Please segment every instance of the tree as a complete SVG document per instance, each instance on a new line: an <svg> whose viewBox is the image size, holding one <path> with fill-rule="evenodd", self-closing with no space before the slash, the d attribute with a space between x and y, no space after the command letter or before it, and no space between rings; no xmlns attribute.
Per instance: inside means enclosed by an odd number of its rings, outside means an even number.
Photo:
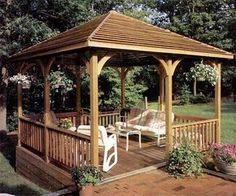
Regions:
<svg viewBox="0 0 236 196"><path fill-rule="evenodd" d="M151 18L154 24L158 24L173 31L192 38L211 45L230 51L235 52L236 50L236 19L235 21L236 13L236 2L232 0L181 0L183 1L176 0L167 0L159 1L149 0L151 1L146 1L146 5L151 9L153 13ZM232 66L233 62L229 62L229 61L224 63L223 72L223 89L228 89L228 93L226 92L224 93L228 95L232 88L233 90L233 82L228 83L224 81L235 81L235 77L232 73L232 68L234 73L236 70L235 66Z"/></svg>

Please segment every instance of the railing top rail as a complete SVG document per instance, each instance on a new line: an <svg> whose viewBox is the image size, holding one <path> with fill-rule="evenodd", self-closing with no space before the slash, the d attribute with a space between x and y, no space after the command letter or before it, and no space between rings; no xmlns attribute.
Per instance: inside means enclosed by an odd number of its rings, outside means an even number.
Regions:
<svg viewBox="0 0 236 196"><path fill-rule="evenodd" d="M192 122L181 124L173 125L172 128L176 128L185 126L196 125L207 123L213 122L217 122L219 120L217 119L209 119L207 120L203 120L196 122Z"/></svg>
<svg viewBox="0 0 236 196"><path fill-rule="evenodd" d="M46 127L54 131L60 132L65 134L70 135L77 137L82 138L86 140L89 140L90 142L90 136L89 136L79 133L68 130L58 127L57 127L53 125L47 125Z"/></svg>
<svg viewBox="0 0 236 196"><path fill-rule="evenodd" d="M56 117L67 117L68 116L69 117L78 115L77 114L77 112L58 112L60 113L55 113Z"/></svg>
<svg viewBox="0 0 236 196"><path fill-rule="evenodd" d="M108 116L120 115L120 113L119 112L116 112L112 113L103 113L99 114L99 117Z"/></svg>
<svg viewBox="0 0 236 196"><path fill-rule="evenodd" d="M207 117L202 117L191 115L176 114L175 113L175 117L183 118L197 120L205 120L212 119Z"/></svg>
<svg viewBox="0 0 236 196"><path fill-rule="evenodd" d="M19 119L24 121L38 125L44 127L44 124L40 122L33 120L24 116L20 116Z"/></svg>

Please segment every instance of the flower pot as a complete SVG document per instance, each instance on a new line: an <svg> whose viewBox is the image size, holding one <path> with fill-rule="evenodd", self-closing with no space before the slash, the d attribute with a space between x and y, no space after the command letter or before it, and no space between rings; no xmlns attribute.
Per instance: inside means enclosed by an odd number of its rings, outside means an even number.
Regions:
<svg viewBox="0 0 236 196"><path fill-rule="evenodd" d="M90 185L82 186L79 190L79 196L93 196L94 188L95 187L91 184L88 184Z"/></svg>
<svg viewBox="0 0 236 196"><path fill-rule="evenodd" d="M227 164L224 162L219 160L215 160L216 165L218 169L222 172L226 174L232 175L236 175L236 162L234 162L231 164Z"/></svg>

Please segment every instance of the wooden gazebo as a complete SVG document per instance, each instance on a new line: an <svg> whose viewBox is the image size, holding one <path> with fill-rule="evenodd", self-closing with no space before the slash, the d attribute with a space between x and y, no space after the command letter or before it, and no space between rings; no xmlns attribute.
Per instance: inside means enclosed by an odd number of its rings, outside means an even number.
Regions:
<svg viewBox="0 0 236 196"><path fill-rule="evenodd" d="M233 59L233 54L217 48L146 23L118 13L110 10L110 12L86 23L58 35L24 50L12 56L12 60L18 64L19 71L24 73L31 67L36 65L40 66L44 77L44 124L31 121L22 115L22 92L20 84L18 87L18 99L19 133L18 137L17 158L18 166L27 161L24 157L23 149L29 148L35 156L40 155L46 163L53 162L63 162L64 166L72 167L77 163L75 159L82 159L83 164L90 162L96 166L99 164L98 137L99 113L98 108L98 77L103 67L108 66L112 67L119 73L121 80L121 107L125 106L125 77L128 71L131 66L140 66L155 65L160 75L160 109L166 111L166 152L170 151L173 145L173 136L180 139L186 131L190 133L190 138L197 137L197 134L201 134L203 138L201 143L196 140L194 142L199 149L206 149L211 143L220 142L221 130L221 62L225 59ZM173 124L171 119L172 111L172 78L176 68L180 64L182 60L188 58L200 58L205 60L218 70L218 80L215 86L215 119L207 119L200 117L191 117L176 115L175 121L179 123ZM90 108L91 138L86 137L79 134L53 127L51 124L49 116L50 108L50 88L48 80L48 76L51 67L59 62L62 53L65 62L76 73L77 79L77 89L76 124L80 124L81 119L80 86L80 75L82 70L86 69L90 76ZM74 155L76 142L83 141L82 156L78 155ZM61 158L60 148L64 148L68 150L65 160ZM65 142L61 142L66 135L67 143L70 147L64 146Z"/></svg>

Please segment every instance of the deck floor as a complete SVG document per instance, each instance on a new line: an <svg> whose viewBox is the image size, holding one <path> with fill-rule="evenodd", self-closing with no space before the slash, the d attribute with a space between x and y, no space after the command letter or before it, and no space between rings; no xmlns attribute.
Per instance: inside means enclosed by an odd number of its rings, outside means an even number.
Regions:
<svg viewBox="0 0 236 196"><path fill-rule="evenodd" d="M139 148L138 137L135 136L135 135L130 137L129 144L129 151L125 151L126 144L126 140L124 137L120 137L118 144L118 162L111 170L106 173L104 173L104 177L109 177L124 173L130 172L139 169L159 163L163 162L165 154L165 148L163 147L157 147L156 143L157 142L153 140L142 136L142 148ZM103 153L101 151L100 155L100 159L102 164L102 157Z"/></svg>

